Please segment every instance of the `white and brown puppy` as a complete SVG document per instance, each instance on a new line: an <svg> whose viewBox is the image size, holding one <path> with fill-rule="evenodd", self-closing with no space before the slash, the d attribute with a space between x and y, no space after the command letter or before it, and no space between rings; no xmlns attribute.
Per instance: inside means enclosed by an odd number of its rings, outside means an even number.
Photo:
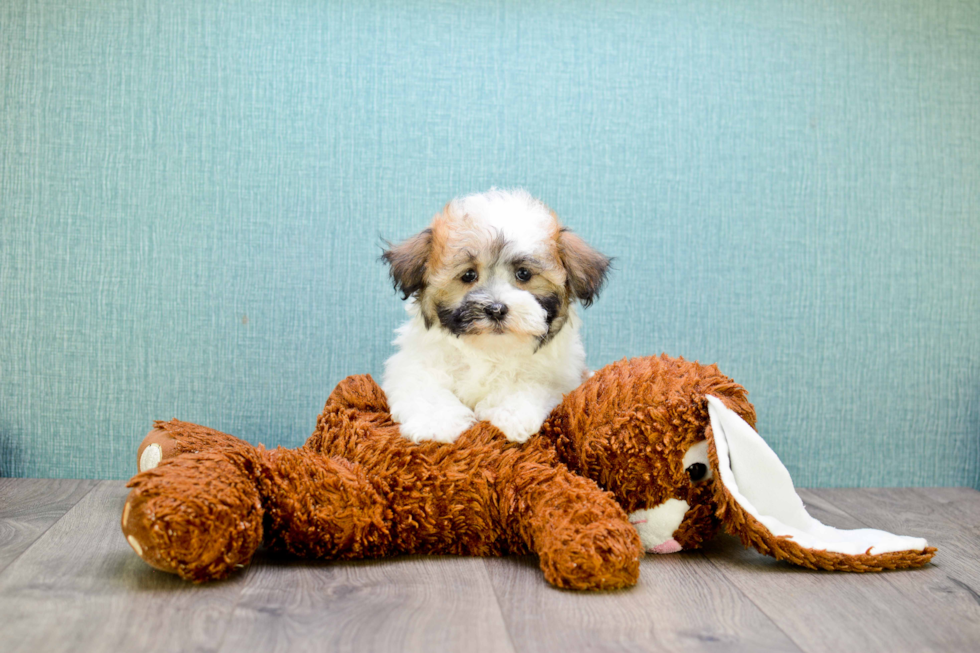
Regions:
<svg viewBox="0 0 980 653"><path fill-rule="evenodd" d="M574 303L590 306L604 282L610 260L561 225L552 210L526 192L494 190L453 200L433 220L429 228L383 253L396 288L404 292L410 319L395 332L398 350L386 363L382 386L403 435L414 441L431 440L451 442L478 420L489 420L512 441L522 442L535 432L565 394L579 385L587 373Z"/></svg>

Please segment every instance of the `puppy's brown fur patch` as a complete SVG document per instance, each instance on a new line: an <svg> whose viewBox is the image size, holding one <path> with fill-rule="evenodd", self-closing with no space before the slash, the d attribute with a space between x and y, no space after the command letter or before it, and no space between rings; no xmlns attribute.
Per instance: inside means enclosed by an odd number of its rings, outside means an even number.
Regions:
<svg viewBox="0 0 980 653"><path fill-rule="evenodd" d="M610 259L588 245L581 237L566 229L562 229L557 237L559 255L568 274L568 285L572 294L582 302L583 306L589 307L598 296L599 291L604 284L610 263Z"/></svg>
<svg viewBox="0 0 980 653"><path fill-rule="evenodd" d="M390 267L390 274L395 288L403 293L405 299L418 294L424 289L426 271L433 247L433 230L429 228L393 247L388 243L389 248L382 254L382 258Z"/></svg>
<svg viewBox="0 0 980 653"><path fill-rule="evenodd" d="M389 265L394 286L407 298L413 295L417 299L427 327L439 323L439 311L459 306L473 289L472 285L462 281L461 276L469 269L475 270L479 278L489 277L508 243L502 234L477 224L465 213L459 213L451 202L435 216L427 229L384 252L382 257ZM511 262L512 274L522 266L533 272L532 279L517 285L532 294L547 313L548 333L540 338L541 345L551 339L567 321L570 302L578 298L586 308L594 301L605 280L611 260L586 244L583 239L562 226L556 214L545 206L553 221L549 236L538 251L518 257Z"/></svg>

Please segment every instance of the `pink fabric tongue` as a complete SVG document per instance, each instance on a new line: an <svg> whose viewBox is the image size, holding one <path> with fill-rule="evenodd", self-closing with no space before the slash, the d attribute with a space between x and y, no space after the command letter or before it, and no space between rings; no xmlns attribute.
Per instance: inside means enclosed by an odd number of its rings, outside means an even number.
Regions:
<svg viewBox="0 0 980 653"><path fill-rule="evenodd" d="M681 545L673 538L672 538L646 551L650 553L665 554L677 552L682 550Z"/></svg>

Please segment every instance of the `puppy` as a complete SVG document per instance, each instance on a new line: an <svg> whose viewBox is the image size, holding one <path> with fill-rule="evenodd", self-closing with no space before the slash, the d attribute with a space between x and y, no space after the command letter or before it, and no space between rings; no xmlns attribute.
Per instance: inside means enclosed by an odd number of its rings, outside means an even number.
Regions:
<svg viewBox="0 0 980 653"><path fill-rule="evenodd" d="M604 283L610 260L561 225L552 210L523 190L493 190L452 200L433 220L429 228L382 253L396 288L404 294L410 318L395 332L398 351L387 360L382 383L393 416L405 437L416 442L427 440L451 442L478 420L490 421L511 441L523 442L536 431L565 394L579 385L587 375L575 303L590 306Z"/></svg>

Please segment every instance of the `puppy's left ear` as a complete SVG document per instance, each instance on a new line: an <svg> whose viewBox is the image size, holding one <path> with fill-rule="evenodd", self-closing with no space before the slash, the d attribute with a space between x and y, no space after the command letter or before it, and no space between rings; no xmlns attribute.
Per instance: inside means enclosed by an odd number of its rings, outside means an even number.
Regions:
<svg viewBox="0 0 980 653"><path fill-rule="evenodd" d="M433 236L432 229L426 229L418 234L394 246L390 243L386 243L387 247L381 257L390 267L390 274L395 288L403 293L405 299L420 292L425 286L424 277L427 265L432 249Z"/></svg>
<svg viewBox="0 0 980 653"><path fill-rule="evenodd" d="M580 300L585 307L590 306L598 294L605 282L610 263L610 259L587 244L582 238L570 231L564 228L559 232L558 243L559 254L568 276L568 285L572 295Z"/></svg>

